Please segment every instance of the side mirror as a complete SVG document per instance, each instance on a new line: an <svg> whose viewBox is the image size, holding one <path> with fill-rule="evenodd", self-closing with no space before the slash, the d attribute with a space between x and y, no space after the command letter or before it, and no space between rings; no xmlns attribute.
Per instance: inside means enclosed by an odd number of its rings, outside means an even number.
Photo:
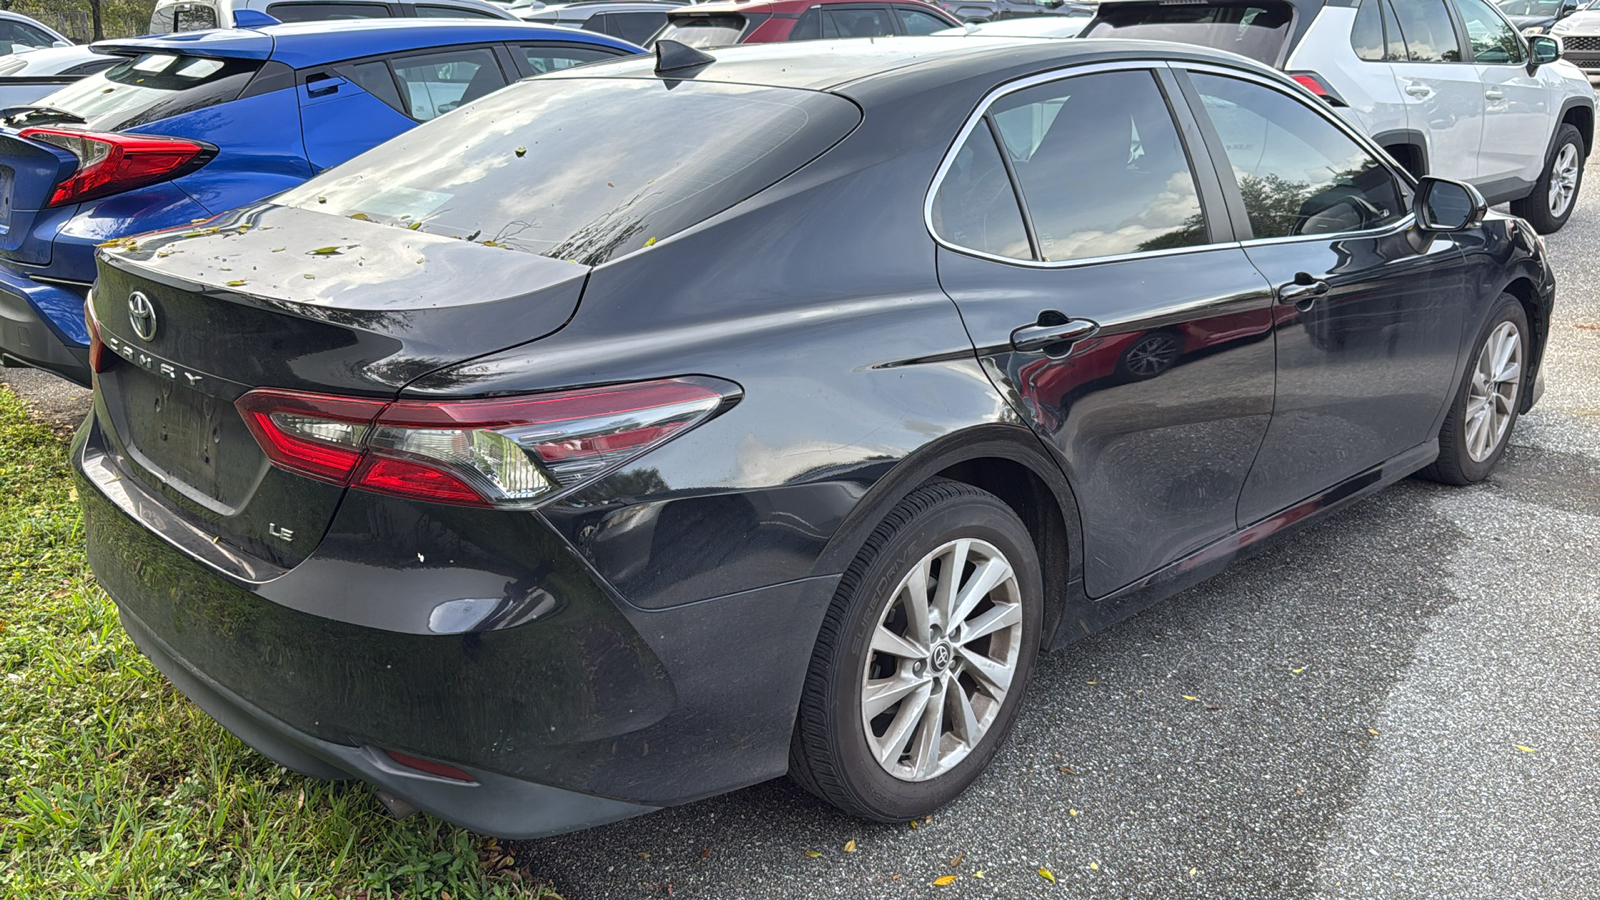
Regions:
<svg viewBox="0 0 1600 900"><path fill-rule="evenodd" d="M1488 207L1486 200L1476 188L1469 184L1428 176L1421 178L1413 203L1413 209L1419 230L1436 233L1457 232L1473 228L1482 222Z"/></svg>
<svg viewBox="0 0 1600 900"><path fill-rule="evenodd" d="M1552 63L1560 59L1562 55L1563 49L1559 39L1549 36L1540 36L1528 37L1529 54L1528 69L1530 74L1540 66Z"/></svg>

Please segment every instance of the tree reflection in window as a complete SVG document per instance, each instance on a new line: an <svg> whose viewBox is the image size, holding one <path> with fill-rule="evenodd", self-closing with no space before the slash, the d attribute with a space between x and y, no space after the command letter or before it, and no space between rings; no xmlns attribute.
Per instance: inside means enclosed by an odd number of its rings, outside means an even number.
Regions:
<svg viewBox="0 0 1600 900"><path fill-rule="evenodd" d="M1354 140L1303 103L1279 91L1238 79L1197 73L1191 76L1227 152L1255 238L1338 233L1383 227L1401 221L1407 207L1402 187L1395 176Z"/></svg>

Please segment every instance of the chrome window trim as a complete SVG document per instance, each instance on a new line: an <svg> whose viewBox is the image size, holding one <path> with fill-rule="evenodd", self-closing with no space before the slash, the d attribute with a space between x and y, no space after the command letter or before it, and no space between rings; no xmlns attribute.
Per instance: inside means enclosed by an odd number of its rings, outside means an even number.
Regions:
<svg viewBox="0 0 1600 900"><path fill-rule="evenodd" d="M1058 269L1144 258L1176 255L1240 247L1240 242L1209 243L1186 247L1050 261L1006 257L960 246L941 237L934 227L932 215L935 198L955 157L973 130L982 123L990 107L1003 97L1035 86L1074 77L1115 71L1140 70L1153 71L1160 68L1172 68L1166 60L1121 60L1114 62L1081 64L1027 76L1004 84L986 94L960 130L944 156L925 197L923 210L925 228L936 244L957 253L996 262L1036 268ZM1179 123L1174 119L1174 128L1181 131ZM1021 188L1012 182L1013 191Z"/></svg>
<svg viewBox="0 0 1600 900"><path fill-rule="evenodd" d="M1336 128L1369 153L1376 163L1398 179L1405 190L1400 199L1410 201L1406 193L1414 194L1418 184L1407 174L1390 166L1384 156L1370 139L1340 118L1325 111L1286 90L1283 82L1248 71L1199 62L1189 63L1184 62L1171 67L1184 72L1196 72L1248 81L1269 88L1276 88ZM1408 208L1396 222L1372 229L1311 235L1293 235L1250 239L1239 243L1244 248L1284 243L1351 238L1379 237L1408 229L1415 223L1415 211ZM1193 87L1198 95L1198 85ZM1232 161L1224 160L1231 167Z"/></svg>

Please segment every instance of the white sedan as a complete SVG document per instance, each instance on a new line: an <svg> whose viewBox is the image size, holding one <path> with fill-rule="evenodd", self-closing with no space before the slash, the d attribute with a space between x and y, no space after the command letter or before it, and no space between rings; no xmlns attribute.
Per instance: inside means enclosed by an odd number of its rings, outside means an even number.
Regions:
<svg viewBox="0 0 1600 900"><path fill-rule="evenodd" d="M30 104L81 78L104 70L122 61L121 57L95 53L86 46L68 46L29 50L0 57L0 109Z"/></svg>

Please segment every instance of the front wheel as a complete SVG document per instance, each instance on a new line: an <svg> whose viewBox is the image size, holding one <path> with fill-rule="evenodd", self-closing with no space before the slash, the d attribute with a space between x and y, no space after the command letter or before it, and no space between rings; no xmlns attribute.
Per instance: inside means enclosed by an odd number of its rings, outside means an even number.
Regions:
<svg viewBox="0 0 1600 900"><path fill-rule="evenodd" d="M1543 173L1529 195L1510 204L1510 212L1525 219L1541 234L1550 234L1560 230L1567 222L1575 207L1582 180L1585 149L1583 137L1576 127L1564 123L1558 131L1555 144Z"/></svg>
<svg viewBox="0 0 1600 900"><path fill-rule="evenodd" d="M1454 485L1468 485L1486 479L1504 453L1520 411L1529 360L1529 327L1525 310L1516 298L1506 293L1499 298L1469 358L1469 368L1439 435L1440 455L1434 463L1420 473L1424 478Z"/></svg>
<svg viewBox="0 0 1600 900"><path fill-rule="evenodd" d="M791 748L790 774L803 787L846 812L877 821L899 821L928 814L958 796L984 768L1007 733L1029 680L1040 639L1042 592L1038 559L1028 531L1012 510L994 495L962 483L938 480L916 489L892 510L844 575L820 633L804 689Z"/></svg>

